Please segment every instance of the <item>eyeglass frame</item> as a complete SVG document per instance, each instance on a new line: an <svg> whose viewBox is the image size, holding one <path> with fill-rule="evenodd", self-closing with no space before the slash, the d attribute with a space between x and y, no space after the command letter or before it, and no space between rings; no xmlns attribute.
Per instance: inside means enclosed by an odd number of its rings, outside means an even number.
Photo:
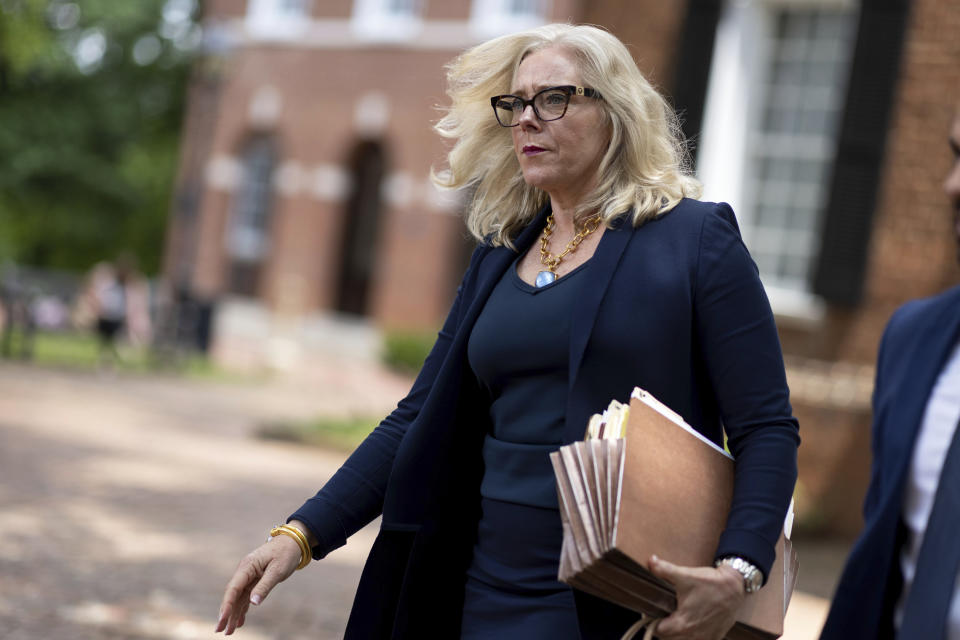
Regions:
<svg viewBox="0 0 960 640"><path fill-rule="evenodd" d="M559 85L545 88L537 92L529 99L512 94L504 94L490 97L490 101L498 124L503 127L510 128L518 126L519 122L512 124L504 124L499 118L497 103L506 98L514 98L520 101L522 107L519 113L522 114L528 106L532 106L536 117L543 122L548 122L558 120L564 117L569 106L571 97L575 95L598 99L603 99L596 89L572 85ZM566 94L567 99L562 113L558 116L551 118L542 117L535 104L535 100L545 92L561 90Z"/></svg>

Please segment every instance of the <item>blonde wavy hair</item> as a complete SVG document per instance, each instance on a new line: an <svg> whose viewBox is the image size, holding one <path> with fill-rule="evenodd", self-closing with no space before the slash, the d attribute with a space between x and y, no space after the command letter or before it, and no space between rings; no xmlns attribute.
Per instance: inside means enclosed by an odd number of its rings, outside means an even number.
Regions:
<svg viewBox="0 0 960 640"><path fill-rule="evenodd" d="M513 149L510 130L499 125L490 109L490 96L508 93L521 61L532 52L549 47L561 47L574 55L583 85L597 89L610 133L610 144L600 164L598 184L574 212L578 218L598 211L607 225L629 210L635 227L671 209L684 197L699 197L702 188L691 172L688 153L674 110L641 73L624 44L607 31L588 25L553 24L487 41L464 52L447 66L448 93L452 102L434 128L441 136L457 140L447 156L448 169L430 174L436 185L445 188L475 188L466 215L466 226L477 239L513 248L512 240L549 198L546 192L526 184Z"/></svg>

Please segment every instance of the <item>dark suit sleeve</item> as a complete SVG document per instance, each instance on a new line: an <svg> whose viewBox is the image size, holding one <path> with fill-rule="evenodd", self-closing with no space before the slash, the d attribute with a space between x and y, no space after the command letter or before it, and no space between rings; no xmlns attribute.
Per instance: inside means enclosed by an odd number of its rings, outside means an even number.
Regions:
<svg viewBox="0 0 960 640"><path fill-rule="evenodd" d="M702 227L694 296L697 338L736 465L733 500L726 527L719 540L717 556L738 555L749 559L767 576L775 557L775 547L793 491L797 475L798 424L792 414L779 340L773 316L756 268L741 239L732 210L725 204L720 204L714 213L705 215Z"/></svg>
<svg viewBox="0 0 960 640"><path fill-rule="evenodd" d="M888 363L890 333L895 332L894 328L897 316L896 312L889 322L880 341L874 386L872 404L873 415L871 440L872 456L870 480L863 505L863 512L864 522L870 522L873 513L879 502L880 497L883 493L882 460L884 460L883 451L883 438L879 431L878 426L884 421L877 419L880 415L877 400L881 396L885 378L883 372Z"/></svg>
<svg viewBox="0 0 960 640"><path fill-rule="evenodd" d="M884 462L888 463L891 458L885 455L884 449L887 438L883 427L888 425L887 412L891 407L891 399L896 397L897 386L902 385L902 378L895 382L890 378L896 378L895 368L904 364L906 354L915 343L918 310L923 308L920 301L911 301L896 310L887 324L879 345L875 381L872 399L872 430L871 437L872 457L870 481L863 505L864 522L870 522L882 498L895 489L886 485L893 480L885 475Z"/></svg>
<svg viewBox="0 0 960 640"><path fill-rule="evenodd" d="M407 396L400 401L396 409L379 424L316 495L305 502L288 520L298 519L308 526L319 542L314 549L314 557L319 559L345 543L348 537L380 515L383 507L383 499L396 451L408 427L416 418L433 385L436 375L445 359L452 339L460 322L461 310L466 307L464 289L486 248L482 246L475 251L451 309L433 347Z"/></svg>

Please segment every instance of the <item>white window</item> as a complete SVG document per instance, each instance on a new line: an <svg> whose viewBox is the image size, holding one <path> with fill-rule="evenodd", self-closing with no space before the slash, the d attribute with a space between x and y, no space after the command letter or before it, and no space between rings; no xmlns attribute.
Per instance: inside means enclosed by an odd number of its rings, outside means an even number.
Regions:
<svg viewBox="0 0 960 640"><path fill-rule="evenodd" d="M237 191L233 195L232 208L226 240L227 252L234 261L253 263L262 261L266 256L269 249L269 233L272 193L271 187L276 160L273 140L268 136L252 138L244 148L241 160L242 172Z"/></svg>
<svg viewBox="0 0 960 640"><path fill-rule="evenodd" d="M310 16L311 0L248 0L246 23L248 33L255 37L269 39L288 39L297 37L304 33L309 25Z"/></svg>
<svg viewBox="0 0 960 640"><path fill-rule="evenodd" d="M820 0L740 0L728 3L720 20L715 46L697 170L705 185L704 199L729 201L735 208L745 240L759 268L775 312L784 315L810 315L819 304L810 291L810 274L819 252L821 220L826 204L847 80L856 32L856 8L851 2Z"/></svg>
<svg viewBox="0 0 960 640"><path fill-rule="evenodd" d="M542 25L546 22L549 8L549 0L473 0L471 11L471 29L475 35L485 39Z"/></svg>
<svg viewBox="0 0 960 640"><path fill-rule="evenodd" d="M379 41L403 41L412 39L420 33L423 25L422 16L423 0L355 0L352 21L352 27L355 34L364 39Z"/></svg>

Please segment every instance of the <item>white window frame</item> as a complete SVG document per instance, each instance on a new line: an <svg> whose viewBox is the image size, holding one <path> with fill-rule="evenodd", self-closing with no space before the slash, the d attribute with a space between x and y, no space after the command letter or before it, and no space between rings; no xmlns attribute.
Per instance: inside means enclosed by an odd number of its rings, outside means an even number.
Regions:
<svg viewBox="0 0 960 640"><path fill-rule="evenodd" d="M270 250L270 234L275 203L273 191L278 165L273 140L263 137L250 140L243 149L239 158L240 180L232 195L227 231L224 239L227 252L231 259L249 263L264 262Z"/></svg>
<svg viewBox="0 0 960 640"><path fill-rule="evenodd" d="M425 0L411 0L411 11L396 11L390 0L355 0L351 20L352 31L361 40L380 42L406 42L414 39L423 31L423 11Z"/></svg>
<svg viewBox="0 0 960 640"><path fill-rule="evenodd" d="M540 26L546 23L550 10L550 0L528 0L534 6L532 11L518 12L512 10L514 0L474 0L471 5L470 26L471 33L482 40Z"/></svg>
<svg viewBox="0 0 960 640"><path fill-rule="evenodd" d="M291 0L248 0L245 22L247 32L252 38L271 40L290 40L299 38L308 30L311 20L312 0L292 0L295 6L291 6Z"/></svg>
<svg viewBox="0 0 960 640"><path fill-rule="evenodd" d="M767 98L765 90L772 52L770 46L775 25L773 10L785 7L810 8L826 7L857 11L857 0L728 0L722 13L716 36L697 162L698 174L704 185L704 200L729 202L738 215L746 244L761 240L751 237L756 184L750 176L752 156L751 149L756 131L750 124L763 121ZM772 278L765 278L765 288L777 317L818 323L825 314L825 303L809 290L809 282L801 289L781 285ZM816 260L819 250L819 237L815 237L810 260Z"/></svg>

